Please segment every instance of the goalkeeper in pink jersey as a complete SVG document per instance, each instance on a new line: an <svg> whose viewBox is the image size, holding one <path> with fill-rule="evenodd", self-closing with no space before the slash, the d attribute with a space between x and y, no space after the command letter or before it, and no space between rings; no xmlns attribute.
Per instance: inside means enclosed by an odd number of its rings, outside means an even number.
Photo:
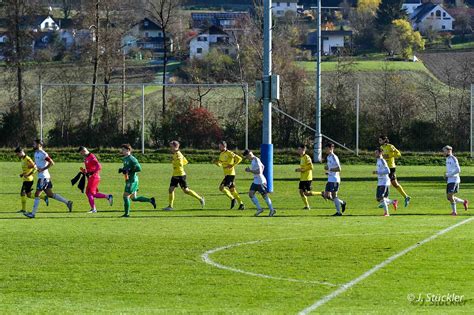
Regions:
<svg viewBox="0 0 474 315"><path fill-rule="evenodd" d="M86 188L86 195L88 199L91 209L88 213L96 213L97 211L95 203L95 198L102 199L107 199L111 207L113 203L113 195L109 194L104 194L99 192L98 188L100 181L100 172L102 168L101 165L95 155L89 152L87 148L81 146L77 151L84 157L85 169L81 167L81 172L85 174L88 180Z"/></svg>

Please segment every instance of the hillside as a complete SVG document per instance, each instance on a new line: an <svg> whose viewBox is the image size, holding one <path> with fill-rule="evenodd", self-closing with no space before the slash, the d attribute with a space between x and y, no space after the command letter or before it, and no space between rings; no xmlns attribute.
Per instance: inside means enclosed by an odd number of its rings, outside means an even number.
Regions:
<svg viewBox="0 0 474 315"><path fill-rule="evenodd" d="M468 82L473 82L474 74L474 50L472 51L439 52L425 52L420 54L420 58L431 73L444 83L452 86L461 87Z"/></svg>

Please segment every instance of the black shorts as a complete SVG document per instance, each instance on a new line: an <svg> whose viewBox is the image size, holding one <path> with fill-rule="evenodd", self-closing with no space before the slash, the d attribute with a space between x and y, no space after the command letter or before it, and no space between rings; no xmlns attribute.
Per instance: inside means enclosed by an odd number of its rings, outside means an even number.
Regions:
<svg viewBox="0 0 474 315"><path fill-rule="evenodd" d="M389 177L391 181L393 181L397 179L396 174L396 168L390 168L390 170Z"/></svg>
<svg viewBox="0 0 474 315"><path fill-rule="evenodd" d="M377 186L376 198L378 199L387 198L389 195L389 186Z"/></svg>
<svg viewBox="0 0 474 315"><path fill-rule="evenodd" d="M339 183L335 182L327 182L325 190L326 192L337 193L339 189Z"/></svg>
<svg viewBox="0 0 474 315"><path fill-rule="evenodd" d="M176 187L180 186L181 188L186 189L188 186L186 180L186 175L182 176L173 176L171 179L170 183L170 187Z"/></svg>
<svg viewBox="0 0 474 315"><path fill-rule="evenodd" d="M34 181L24 181L21 188L21 193L25 193L27 194L34 190L33 189L32 186L33 188Z"/></svg>
<svg viewBox="0 0 474 315"><path fill-rule="evenodd" d="M447 186L446 190L447 194L451 194L458 193L459 191L459 183L448 183Z"/></svg>
<svg viewBox="0 0 474 315"><path fill-rule="evenodd" d="M252 183L250 189L250 191L253 191L258 192L263 195L266 195L268 192L266 184L258 184Z"/></svg>
<svg viewBox="0 0 474 315"><path fill-rule="evenodd" d="M53 188L53 185L50 179L43 178L39 178L37 182L36 189L38 191L45 191Z"/></svg>
<svg viewBox="0 0 474 315"><path fill-rule="evenodd" d="M299 189L305 192L308 192L312 190L312 181L300 181L299 184Z"/></svg>
<svg viewBox="0 0 474 315"><path fill-rule="evenodd" d="M235 186L235 176L233 175L226 175L224 179L222 181L220 185L221 186L229 188L234 188Z"/></svg>

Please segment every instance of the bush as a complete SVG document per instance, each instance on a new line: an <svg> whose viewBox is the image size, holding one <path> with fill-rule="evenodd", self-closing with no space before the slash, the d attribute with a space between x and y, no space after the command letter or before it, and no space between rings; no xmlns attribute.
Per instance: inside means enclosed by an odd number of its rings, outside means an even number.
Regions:
<svg viewBox="0 0 474 315"><path fill-rule="evenodd" d="M182 141L188 146L198 148L208 148L223 138L223 131L213 114L205 108L190 108L187 112L182 115L179 115L176 120L177 124L175 126Z"/></svg>

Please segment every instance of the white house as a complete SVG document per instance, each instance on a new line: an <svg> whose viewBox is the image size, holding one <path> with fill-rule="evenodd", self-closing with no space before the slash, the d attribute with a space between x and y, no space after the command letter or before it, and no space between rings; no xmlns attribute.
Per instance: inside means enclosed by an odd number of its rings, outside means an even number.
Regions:
<svg viewBox="0 0 474 315"><path fill-rule="evenodd" d="M235 54L235 48L233 45L234 40L232 36L220 28L215 26L212 26L201 32L195 36L190 40L190 58L202 58L206 55L213 49L217 49L226 54L231 55Z"/></svg>
<svg viewBox="0 0 474 315"><path fill-rule="evenodd" d="M289 12L293 12L296 14L298 11L298 9L302 9L303 7L298 5L298 0L289 0L287 1L282 1L284 2L277 1L273 1L272 11L274 16L278 17L282 17L285 16L286 12L291 11Z"/></svg>
<svg viewBox="0 0 474 315"><path fill-rule="evenodd" d="M403 4L402 5L402 9L405 10L408 16L411 16L415 10L415 9L421 5L422 5L422 1L420 0L405 0Z"/></svg>
<svg viewBox="0 0 474 315"><path fill-rule="evenodd" d="M325 55L334 55L336 54L346 47L350 47L351 43L350 39L352 36L352 31L336 30L332 31L328 30L321 31L322 53ZM312 32L308 34L308 35L305 47L311 50L313 54L317 52L317 32Z"/></svg>
<svg viewBox="0 0 474 315"><path fill-rule="evenodd" d="M452 31L454 19L442 6L438 4L428 3L424 3L416 8L410 17L413 28L423 33L429 30L438 31Z"/></svg>
<svg viewBox="0 0 474 315"><path fill-rule="evenodd" d="M37 27L36 31L44 32L49 31L56 31L60 29L59 25L50 17L52 16L43 17L39 16L36 23Z"/></svg>

